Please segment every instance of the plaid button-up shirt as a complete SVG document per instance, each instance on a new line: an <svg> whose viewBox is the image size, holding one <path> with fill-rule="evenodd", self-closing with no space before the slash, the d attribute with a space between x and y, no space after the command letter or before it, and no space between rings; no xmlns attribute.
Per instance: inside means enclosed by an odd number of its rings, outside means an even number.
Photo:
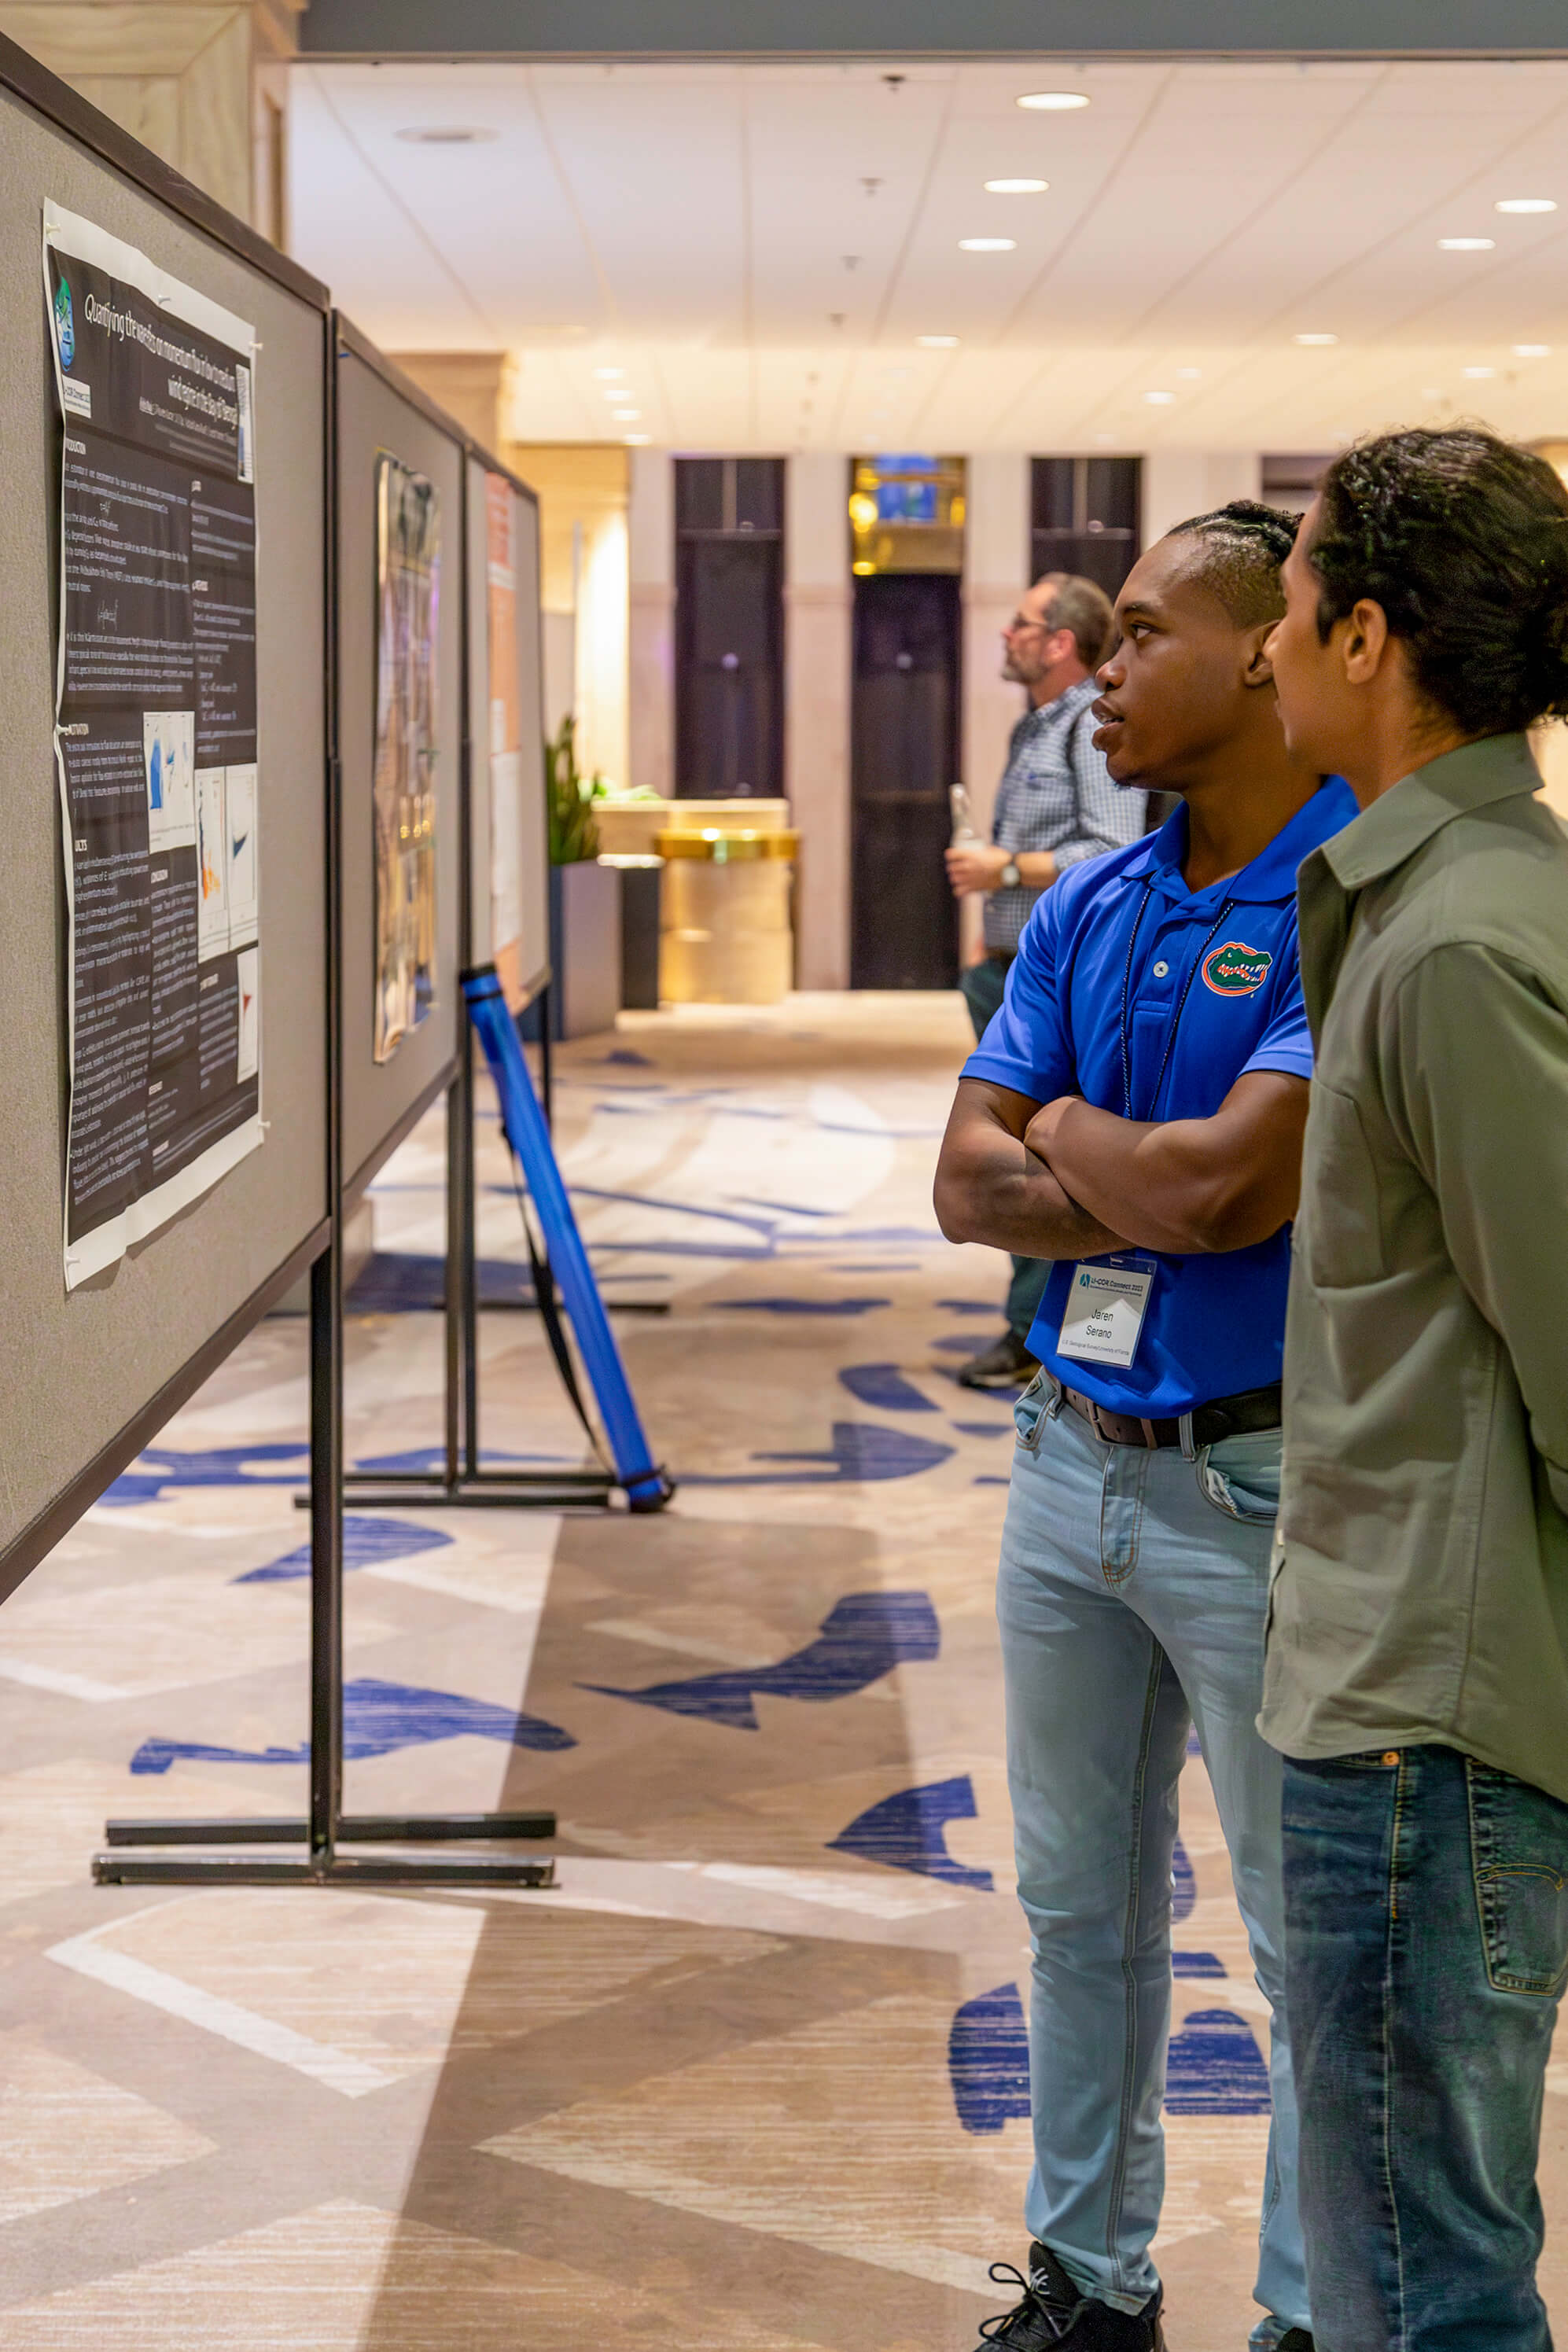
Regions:
<svg viewBox="0 0 1568 2352"><path fill-rule="evenodd" d="M1099 691L1090 677L1021 719L1011 738L1008 762L995 801L992 840L1013 854L1049 850L1061 868L1137 841L1146 829L1147 796L1142 789L1118 787L1110 778L1104 758L1093 746L1089 709ZM1041 892L1021 885L989 893L984 908L986 948L1016 950L1025 924Z"/></svg>

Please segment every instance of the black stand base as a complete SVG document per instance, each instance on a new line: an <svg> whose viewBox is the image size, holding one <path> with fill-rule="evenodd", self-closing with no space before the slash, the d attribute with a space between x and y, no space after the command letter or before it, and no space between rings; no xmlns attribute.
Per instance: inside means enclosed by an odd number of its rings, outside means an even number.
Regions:
<svg viewBox="0 0 1568 2352"><path fill-rule="evenodd" d="M211 1851L216 1848L309 1844L310 1826L306 1820L252 1817L239 1820L111 1821L105 1826L109 1850L93 1857L94 1882L122 1885L268 1884L454 1885L546 1888L555 1884L553 1860L531 1861L490 1856L355 1855L331 1852L302 1857ZM337 1832L346 1843L415 1844L467 1841L547 1839L555 1835L557 1819L552 1811L510 1813L342 1817Z"/></svg>
<svg viewBox="0 0 1568 2352"><path fill-rule="evenodd" d="M606 1508L616 1489L614 1483L601 1471L518 1472L470 1469L445 1476L425 1472L344 1473L344 1495L360 1507L512 1507L551 1510L571 1507ZM309 1508L309 1496L297 1496L296 1508Z"/></svg>

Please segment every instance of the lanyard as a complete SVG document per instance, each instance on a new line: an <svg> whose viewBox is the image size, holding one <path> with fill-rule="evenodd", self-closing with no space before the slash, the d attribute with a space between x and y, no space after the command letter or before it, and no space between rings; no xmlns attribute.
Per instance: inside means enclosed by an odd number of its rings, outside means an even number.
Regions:
<svg viewBox="0 0 1568 2352"><path fill-rule="evenodd" d="M1124 969L1121 996L1120 1037L1123 1082L1124 1117L1131 1120L1133 1115L1131 1076L1130 1015L1131 979L1136 943L1149 899L1154 887L1152 878L1145 878L1142 895L1130 940ZM1209 945L1235 903L1229 897L1224 901L1190 968L1171 1024L1150 1103L1151 1118L1155 1110L1187 998Z"/></svg>

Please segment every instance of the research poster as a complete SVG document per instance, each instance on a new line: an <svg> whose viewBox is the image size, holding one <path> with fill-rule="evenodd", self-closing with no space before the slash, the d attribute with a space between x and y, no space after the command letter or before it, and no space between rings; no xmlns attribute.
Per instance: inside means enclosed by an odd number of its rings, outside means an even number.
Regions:
<svg viewBox="0 0 1568 2352"><path fill-rule="evenodd" d="M515 1013L525 999L521 961L521 723L517 629L518 571L515 494L508 481L487 474L488 567L488 631L489 720L491 953L508 1005Z"/></svg>
<svg viewBox="0 0 1568 2352"><path fill-rule="evenodd" d="M68 911L68 992L69 1119L65 1185L65 1272L68 1289L101 1272L216 1182L261 1142L254 390L255 334L249 326L93 224L50 204L45 205L43 255L47 316L61 425L61 564L56 741Z"/></svg>
<svg viewBox="0 0 1568 2352"><path fill-rule="evenodd" d="M434 1006L436 976L437 635L440 583L439 494L427 479L384 451L377 457L375 488L377 527L376 715L373 795L374 897L374 1059L384 1064Z"/></svg>

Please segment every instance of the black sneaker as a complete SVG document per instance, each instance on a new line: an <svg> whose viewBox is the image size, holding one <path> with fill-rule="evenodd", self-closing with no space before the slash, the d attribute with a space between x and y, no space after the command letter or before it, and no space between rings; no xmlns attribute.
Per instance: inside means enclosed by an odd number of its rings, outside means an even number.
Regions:
<svg viewBox="0 0 1568 2352"><path fill-rule="evenodd" d="M1315 2338L1307 2329L1293 2326L1279 2338L1275 2352L1315 2352Z"/></svg>
<svg viewBox="0 0 1568 2352"><path fill-rule="evenodd" d="M1024 1341L1011 1330L969 1360L957 1375L958 1384L975 1390L995 1390L1022 1387L1034 1378L1040 1367Z"/></svg>
<svg viewBox="0 0 1568 2352"><path fill-rule="evenodd" d="M1000 2345L1009 2352L1164 2352L1165 2342L1161 2323L1162 2293L1158 2289L1140 2315L1121 2313L1100 2301L1083 2296L1048 2249L1037 2241L1031 2245L1027 2279L1010 2264L993 2264L989 2275L999 2284L1016 2284L1023 2289L1022 2298L1011 2311L982 2323L977 2352Z"/></svg>

